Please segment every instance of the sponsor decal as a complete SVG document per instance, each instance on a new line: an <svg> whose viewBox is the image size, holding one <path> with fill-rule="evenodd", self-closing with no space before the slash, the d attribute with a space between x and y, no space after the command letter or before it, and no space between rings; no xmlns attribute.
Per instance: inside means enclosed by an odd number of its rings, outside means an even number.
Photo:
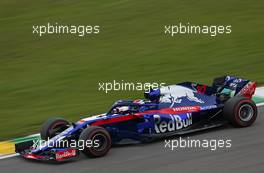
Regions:
<svg viewBox="0 0 264 173"><path fill-rule="evenodd" d="M60 151L56 152L56 160L61 160L73 157L77 156L75 155L77 154L75 149L71 149L64 151Z"/></svg>
<svg viewBox="0 0 264 173"><path fill-rule="evenodd" d="M197 92L203 94L205 94L207 89L207 86L205 85L198 85L197 88Z"/></svg>
<svg viewBox="0 0 264 173"><path fill-rule="evenodd" d="M198 106L187 106L183 107L180 107L172 108L173 111L178 112L186 112L184 111L189 112L195 112L200 110L200 107Z"/></svg>
<svg viewBox="0 0 264 173"><path fill-rule="evenodd" d="M170 85L172 86L162 87L161 89L161 93L160 102L167 103L171 103L171 106L169 107L173 107L175 103L181 103L183 98L187 98L189 101L199 103L205 103L204 101L194 95L198 91L194 91L188 88L182 86L176 85Z"/></svg>
<svg viewBox="0 0 264 173"><path fill-rule="evenodd" d="M251 98L255 91L256 87L256 83L255 82L252 82L248 83L245 87L241 89L240 94L241 95L246 97Z"/></svg>
<svg viewBox="0 0 264 173"><path fill-rule="evenodd" d="M184 114L188 117L185 119L184 120L181 116L177 115L168 115L170 116L168 121L164 120L162 120L161 116L156 114L155 116L154 114L155 128L156 133L162 133L176 131L189 126L192 125L192 115L190 113L186 113L188 114Z"/></svg>
<svg viewBox="0 0 264 173"><path fill-rule="evenodd" d="M207 89L207 85L202 85L194 83L191 84L193 90L198 93L205 94Z"/></svg>
<svg viewBox="0 0 264 173"><path fill-rule="evenodd" d="M185 106L183 107L178 107L170 108L166 108L158 110L152 111L146 111L145 113L166 114L175 114L173 115L177 114L186 113L197 112L201 110L201 107L199 106Z"/></svg>

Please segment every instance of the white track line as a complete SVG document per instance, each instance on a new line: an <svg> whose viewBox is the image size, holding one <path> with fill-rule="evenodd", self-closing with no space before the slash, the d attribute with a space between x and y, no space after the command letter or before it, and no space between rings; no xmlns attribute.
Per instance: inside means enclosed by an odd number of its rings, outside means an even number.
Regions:
<svg viewBox="0 0 264 173"><path fill-rule="evenodd" d="M17 153L14 154L6 155L1 156L0 159L0 160L3 159L14 157L20 155Z"/></svg>
<svg viewBox="0 0 264 173"><path fill-rule="evenodd" d="M260 103L256 104L258 107L263 106L264 104L264 103Z"/></svg>
<svg viewBox="0 0 264 173"><path fill-rule="evenodd" d="M37 134L35 134L27 136L28 137L36 137L40 135L38 132Z"/></svg>
<svg viewBox="0 0 264 173"><path fill-rule="evenodd" d="M264 87L258 87L255 92L255 96L257 96L264 97Z"/></svg>

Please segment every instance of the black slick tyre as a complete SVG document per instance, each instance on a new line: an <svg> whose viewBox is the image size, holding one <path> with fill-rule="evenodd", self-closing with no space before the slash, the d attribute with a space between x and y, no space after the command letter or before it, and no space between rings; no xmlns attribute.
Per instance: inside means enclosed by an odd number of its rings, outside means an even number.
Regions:
<svg viewBox="0 0 264 173"><path fill-rule="evenodd" d="M80 151L84 154L89 157L101 157L107 154L111 147L112 143L112 142L111 138L109 134L104 128L97 126L90 126L82 131L79 137L79 141L82 140L84 144L90 143L91 145L89 146L85 145L83 149Z"/></svg>
<svg viewBox="0 0 264 173"><path fill-rule="evenodd" d="M227 101L224 106L223 113L224 116L233 126L238 127L247 127L252 125L255 121L257 117L258 112L256 104L251 100L251 99L239 96L235 96Z"/></svg>

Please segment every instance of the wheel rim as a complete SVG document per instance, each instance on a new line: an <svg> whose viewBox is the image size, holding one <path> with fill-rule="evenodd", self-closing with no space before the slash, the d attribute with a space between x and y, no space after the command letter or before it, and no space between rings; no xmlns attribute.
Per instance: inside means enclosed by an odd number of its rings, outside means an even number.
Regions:
<svg viewBox="0 0 264 173"><path fill-rule="evenodd" d="M95 140L98 140L99 145L98 147L94 147L92 148L96 151L103 151L107 146L107 137L105 135L101 134L97 134L93 136L92 141L94 144Z"/></svg>
<svg viewBox="0 0 264 173"><path fill-rule="evenodd" d="M254 114L254 110L252 106L248 104L246 104L242 105L239 109L239 116L240 120L244 121L245 122L250 121L252 118Z"/></svg>

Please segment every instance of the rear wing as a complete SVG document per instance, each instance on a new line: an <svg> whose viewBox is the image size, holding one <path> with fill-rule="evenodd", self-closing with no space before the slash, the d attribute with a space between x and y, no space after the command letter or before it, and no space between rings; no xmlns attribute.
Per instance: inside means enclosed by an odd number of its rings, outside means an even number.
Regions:
<svg viewBox="0 0 264 173"><path fill-rule="evenodd" d="M254 95L256 87L256 82L251 81L246 79L239 78L234 76L223 76L214 79L212 87L213 89L216 93L220 93L225 89L229 89L233 91L235 97L236 96L243 96L248 98L252 98L253 94Z"/></svg>

